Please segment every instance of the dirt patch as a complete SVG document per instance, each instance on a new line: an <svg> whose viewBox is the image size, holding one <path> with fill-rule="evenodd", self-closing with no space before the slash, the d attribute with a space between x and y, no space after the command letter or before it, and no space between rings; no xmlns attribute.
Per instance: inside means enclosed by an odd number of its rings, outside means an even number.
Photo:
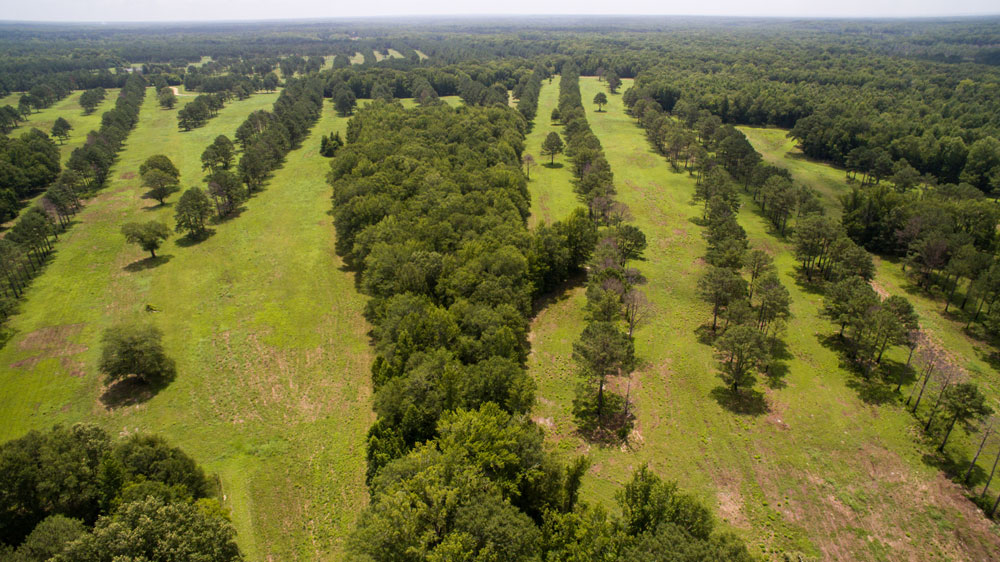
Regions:
<svg viewBox="0 0 1000 562"><path fill-rule="evenodd" d="M724 521L735 527L743 529L750 529L751 525L744 511L744 499L740 490L740 480L733 474L722 474L715 478L718 489L716 494L718 504L717 509L720 516Z"/></svg>
<svg viewBox="0 0 1000 562"><path fill-rule="evenodd" d="M136 176L135 172L134 172L128 171L130 172L124 172L120 175L120 179L125 180L130 180L135 178Z"/></svg>
<svg viewBox="0 0 1000 562"><path fill-rule="evenodd" d="M83 328L83 324L66 325L46 327L27 334L18 344L18 348L23 351L32 352L31 356L11 364L12 368L32 370L40 360L50 358L63 358L64 368L68 363L66 358L86 351L88 347L81 344L72 344L67 341L78 335ZM80 363L80 374L76 374L77 369L69 369L74 376L82 376L82 363Z"/></svg>

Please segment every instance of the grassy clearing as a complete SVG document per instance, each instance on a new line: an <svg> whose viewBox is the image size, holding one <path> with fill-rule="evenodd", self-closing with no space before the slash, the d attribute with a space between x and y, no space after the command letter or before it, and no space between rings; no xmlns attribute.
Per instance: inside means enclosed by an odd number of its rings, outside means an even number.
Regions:
<svg viewBox="0 0 1000 562"><path fill-rule="evenodd" d="M828 210L834 216L839 216L841 212L839 198L846 190L845 172L829 165L818 164L804 155L794 140L788 137L786 129L741 126L737 128L744 133L757 151L761 153L766 163L789 169L796 181L810 186L817 191Z"/></svg>
<svg viewBox="0 0 1000 562"><path fill-rule="evenodd" d="M414 49L420 60L424 60L429 58L429 56L425 54L421 51L416 49Z"/></svg>
<svg viewBox="0 0 1000 562"><path fill-rule="evenodd" d="M558 104L560 77L556 75L551 83L543 82L539 95L538 108L532 131L528 134L525 143L525 153L533 155L537 164L531 171L528 185L531 195L531 214L528 225L533 228L541 221L550 224L565 217L580 204L571 184L573 177L568 159L563 155L555 156L554 165L550 165L551 157L541 156L541 145L548 134L554 130L561 135L561 127L553 124L549 118L552 111Z"/></svg>
<svg viewBox="0 0 1000 562"><path fill-rule="evenodd" d="M396 58L400 59L405 58L403 54L396 50L391 48L387 50L388 52L388 56L392 58Z"/></svg>
<svg viewBox="0 0 1000 562"><path fill-rule="evenodd" d="M369 405L367 326L362 317L363 298L354 291L354 281L333 251L334 231L328 214L330 191L324 180L329 161L318 155L318 135L346 127L328 106L313 133L236 219L214 226L215 234L197 245L169 239L156 262L147 261L137 247L125 245L118 228L125 221L159 219L173 225L173 209L142 198L136 174L139 164L152 153L166 153L181 170L183 186L200 183L200 152L217 134L232 134L250 111L271 106L277 94L262 94L229 105L205 127L183 134L177 130L175 113L159 110L154 96L148 95L138 124L113 171L111 184L80 213L77 224L59 243L57 257L32 287L22 313L10 322L15 335L0 352L0 415L0 440L57 422L93 421L113 432L152 431L168 437L221 479L225 505L232 509L240 544L249 560L334 560L340 556L343 538L364 502L364 436L372 417ZM164 330L166 351L177 361L178 378L160 393L136 404L109 402L95 371L102 329L119 319L146 317ZM143 312L149 304L158 312Z"/></svg>
<svg viewBox="0 0 1000 562"><path fill-rule="evenodd" d="M63 164L67 159L73 150L83 145L89 132L93 130L97 130L100 126L103 113L113 108L119 93L119 89L108 89L106 97L93 113L85 116L83 108L78 104L83 91L75 91L68 96L49 107L33 113L29 116L27 121L11 132L9 136L16 136L33 128L37 128L45 133L49 134L55 121L60 117L66 119L73 128L67 141L59 146ZM21 94L13 94L0 100L0 106L9 105L16 107Z"/></svg>
<svg viewBox="0 0 1000 562"><path fill-rule="evenodd" d="M673 173L663 159L649 150L642 131L624 114L620 96L612 96L606 112L598 113L588 107L588 119L603 145L615 173L620 199L628 205L648 239L647 260L639 266L649 280L646 290L657 312L637 333L637 353L644 363L633 376L630 391L637 407L637 424L628 447L606 448L589 445L574 435L570 410L575 379L569 353L582 321L583 294L574 290L541 313L533 325L533 354L529 366L539 385L539 404L534 414L558 451L589 454L595 462L584 483L584 496L610 504L614 492L635 467L644 462L715 506L720 517L750 541L752 548L770 559L780 551L797 551L829 559L928 559L933 558L984 559L994 555L1000 539L955 486L922 461L923 449L912 442L913 420L896 407L874 407L859 399L853 378L839 367L838 356L819 341L834 330L818 313L822 297L802 290L794 281L794 263L782 242L771 236L764 222L746 207L740 218L753 243L777 253L776 263L792 298L793 316L785 338L789 351L782 377L759 382L768 411L755 415L733 413L712 395L719 384L710 345L701 343L695 331L710 318L710 309L696 297L696 283L704 267L702 229L694 223L702 210L691 202L694 183L686 174ZM592 77L581 81L583 99L588 100L605 86Z"/></svg>
<svg viewBox="0 0 1000 562"><path fill-rule="evenodd" d="M899 260L875 258L876 270L875 285L885 293L907 296L921 317L921 327L938 346L948 352L953 363L957 365L990 396L1000 397L1000 375L995 347L970 336L964 329L969 316L953 305L948 313L944 313L944 296L936 292L932 294L916 286L903 271ZM796 181L817 188L823 195L829 212L839 214L841 208L838 197L850 189L843 172L826 164L810 160L804 156L791 139L786 139L784 130L740 127L767 162L789 169ZM948 446L954 459L971 460L979 443L957 429ZM988 474L993 458L985 453L978 463L981 474ZM903 391L908 395L908 389L905 385Z"/></svg>
<svg viewBox="0 0 1000 562"><path fill-rule="evenodd" d="M442 96L438 98L453 107L457 107L461 106L463 102L459 96ZM401 98L399 100L405 108L410 109L419 106L415 98ZM358 100L359 105L361 105L369 102L370 100L365 99L363 100Z"/></svg>

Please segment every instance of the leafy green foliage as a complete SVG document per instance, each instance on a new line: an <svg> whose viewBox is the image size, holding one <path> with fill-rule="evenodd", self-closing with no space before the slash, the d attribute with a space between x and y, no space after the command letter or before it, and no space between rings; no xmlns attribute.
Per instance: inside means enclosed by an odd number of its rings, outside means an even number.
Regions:
<svg viewBox="0 0 1000 562"><path fill-rule="evenodd" d="M158 385L171 379L175 373L174 363L166 355L161 343L162 333L153 325L125 325L109 327L102 337L102 352L98 370L106 375L106 383L112 384L126 377L135 376L149 384Z"/></svg>
<svg viewBox="0 0 1000 562"><path fill-rule="evenodd" d="M151 257L156 258L155 252L165 240L169 237L171 232L167 225L161 222L155 221L149 221L145 223L128 223L122 226L121 232L125 237L127 242L139 245L142 249L151 253Z"/></svg>

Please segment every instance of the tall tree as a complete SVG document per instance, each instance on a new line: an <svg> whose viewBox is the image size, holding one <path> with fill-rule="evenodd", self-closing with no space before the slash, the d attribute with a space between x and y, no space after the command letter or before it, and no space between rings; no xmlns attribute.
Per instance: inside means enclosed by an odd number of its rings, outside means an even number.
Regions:
<svg viewBox="0 0 1000 562"><path fill-rule="evenodd" d="M729 328L716 342L720 363L721 377L726 385L735 393L741 389L752 386L755 380L755 372L758 365L766 361L767 357L766 343L761 332L751 326L741 325Z"/></svg>
<svg viewBox="0 0 1000 562"><path fill-rule="evenodd" d="M71 124L64 118L60 116L55 121L52 127L51 132L52 136L59 138L61 143L65 142L69 136L69 132L72 128Z"/></svg>
<svg viewBox="0 0 1000 562"><path fill-rule="evenodd" d="M551 155L550 164L554 164L554 159L555 155L561 154L564 149L563 141L557 132L553 131L549 132L542 144L541 149L541 155Z"/></svg>
<svg viewBox="0 0 1000 562"><path fill-rule="evenodd" d="M573 344L573 356L580 367L582 376L592 386L596 386L597 409L596 413L599 423L603 414L605 386L609 377L620 375L631 370L634 359L634 345L630 338L611 322L590 322L584 329L578 341Z"/></svg>
<svg viewBox="0 0 1000 562"><path fill-rule="evenodd" d="M732 270L727 268L712 266L698 282L698 291L701 298L712 305L713 315L712 331L716 330L719 313L731 302L744 297L747 293L745 280Z"/></svg>
<svg viewBox="0 0 1000 562"><path fill-rule="evenodd" d="M176 232L186 232L195 237L204 235L206 231L206 223L211 216L213 211L212 203L203 190L197 187L191 187L183 193L177 203L175 214Z"/></svg>
<svg viewBox="0 0 1000 562"><path fill-rule="evenodd" d="M598 106L598 112L603 111L603 106L608 104L608 100L606 94L603 92L598 92L593 99L593 103Z"/></svg>
<svg viewBox="0 0 1000 562"><path fill-rule="evenodd" d="M154 221L150 221L145 223L128 223L122 226L122 233L125 237L127 242L139 245L144 250L150 252L152 258L156 258L155 251L170 235L170 230L165 223Z"/></svg>

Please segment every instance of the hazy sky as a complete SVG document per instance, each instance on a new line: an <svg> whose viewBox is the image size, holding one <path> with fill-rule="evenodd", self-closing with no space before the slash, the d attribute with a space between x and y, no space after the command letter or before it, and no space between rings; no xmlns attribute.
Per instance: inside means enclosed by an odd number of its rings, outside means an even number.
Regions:
<svg viewBox="0 0 1000 562"><path fill-rule="evenodd" d="M322 18L401 15L576 14L731 15L736 16L896 17L999 14L999 0L823 0L760 0L753 2L742 0L547 0L504 0L500 2L476 2L453 0L258 0L4 0L0 20L63 21L172 21L256 19Z"/></svg>

